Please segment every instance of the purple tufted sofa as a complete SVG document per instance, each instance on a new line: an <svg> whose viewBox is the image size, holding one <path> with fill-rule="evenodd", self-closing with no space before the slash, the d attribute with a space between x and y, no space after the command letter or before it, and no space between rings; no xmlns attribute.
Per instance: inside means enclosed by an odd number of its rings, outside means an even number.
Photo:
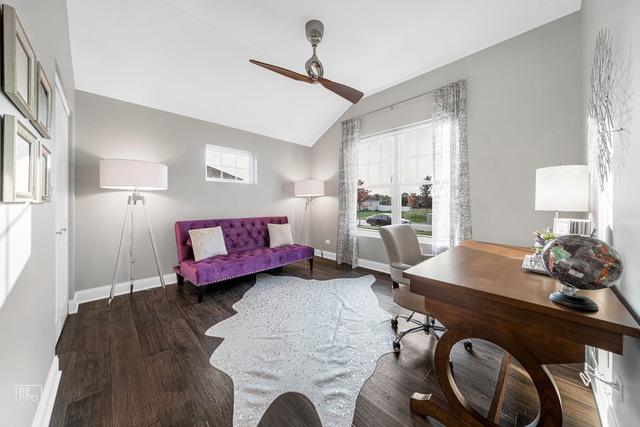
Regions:
<svg viewBox="0 0 640 427"><path fill-rule="evenodd" d="M173 268L177 276L177 283L182 286L185 278L196 286L198 298L198 303L202 301L206 285L279 267L302 260L309 260L311 272L313 268L313 248L296 244L273 248L269 248L269 236L267 224L283 224L288 222L287 217L260 217L256 218L226 219L218 219L187 221L179 221L175 223L175 233L179 265ZM225 244L228 254L215 256L195 263L189 233L189 229L208 228L218 226L222 228Z"/></svg>

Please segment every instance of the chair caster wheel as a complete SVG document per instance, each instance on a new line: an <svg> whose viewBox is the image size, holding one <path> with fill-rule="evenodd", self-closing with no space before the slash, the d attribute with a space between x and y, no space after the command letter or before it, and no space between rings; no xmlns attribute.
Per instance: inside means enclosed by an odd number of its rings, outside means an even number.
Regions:
<svg viewBox="0 0 640 427"><path fill-rule="evenodd" d="M399 353L400 352L400 348L401 346L399 342L395 342L394 340L393 344L393 348L395 353Z"/></svg>
<svg viewBox="0 0 640 427"><path fill-rule="evenodd" d="M398 325L398 319L396 318L392 318L391 321L391 326L393 329L397 329Z"/></svg>
<svg viewBox="0 0 640 427"><path fill-rule="evenodd" d="M467 352L472 352L473 350L473 345L471 341L467 340L468 341L465 341L463 345L464 345L465 350L469 351Z"/></svg>

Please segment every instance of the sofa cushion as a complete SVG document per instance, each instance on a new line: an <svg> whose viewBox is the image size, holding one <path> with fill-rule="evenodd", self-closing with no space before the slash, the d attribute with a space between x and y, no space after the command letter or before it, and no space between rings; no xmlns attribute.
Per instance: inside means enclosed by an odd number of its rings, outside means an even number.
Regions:
<svg viewBox="0 0 640 427"><path fill-rule="evenodd" d="M228 255L222 255L210 258L197 262L192 259L181 261L180 266L180 273L195 285L202 285L221 281L278 267L313 257L313 248L295 244L275 248L261 247L243 251L234 251L230 250Z"/></svg>
<svg viewBox="0 0 640 427"><path fill-rule="evenodd" d="M294 243L293 240L291 231L290 224L267 224L268 228L269 238L270 244L270 248L274 248L282 246L292 245Z"/></svg>
<svg viewBox="0 0 640 427"><path fill-rule="evenodd" d="M227 255L227 253L221 227L216 227L189 230L190 238L192 242L192 249L194 253L194 258L196 262L213 256L222 255Z"/></svg>

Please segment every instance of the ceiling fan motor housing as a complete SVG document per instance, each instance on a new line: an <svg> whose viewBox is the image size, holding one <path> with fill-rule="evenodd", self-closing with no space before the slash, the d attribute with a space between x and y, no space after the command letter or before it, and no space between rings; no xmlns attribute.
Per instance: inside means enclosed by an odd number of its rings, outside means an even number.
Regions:
<svg viewBox="0 0 640 427"><path fill-rule="evenodd" d="M306 23L305 27L306 35L308 40L314 47L318 45L321 41L323 36L324 30L324 26L322 22L318 20L311 20Z"/></svg>

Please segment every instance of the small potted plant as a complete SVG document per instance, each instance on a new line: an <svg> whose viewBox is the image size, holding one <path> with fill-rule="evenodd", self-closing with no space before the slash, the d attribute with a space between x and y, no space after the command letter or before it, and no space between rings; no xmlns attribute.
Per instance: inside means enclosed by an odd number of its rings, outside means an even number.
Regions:
<svg viewBox="0 0 640 427"><path fill-rule="evenodd" d="M533 248L537 257L541 254L544 247L547 243L553 240L557 237L550 227L542 232L538 231L534 232L535 239Z"/></svg>

